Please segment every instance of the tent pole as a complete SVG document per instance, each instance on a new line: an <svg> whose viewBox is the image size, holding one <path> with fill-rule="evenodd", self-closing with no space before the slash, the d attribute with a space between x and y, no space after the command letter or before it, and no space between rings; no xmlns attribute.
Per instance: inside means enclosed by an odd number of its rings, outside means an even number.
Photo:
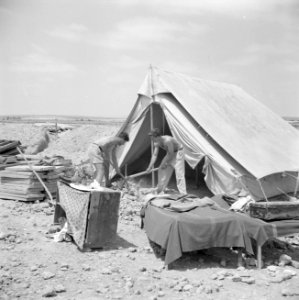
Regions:
<svg viewBox="0 0 299 300"><path fill-rule="evenodd" d="M298 170L298 175L297 175L295 188L294 193L294 197L296 197L298 188L299 180L299 172Z"/></svg>
<svg viewBox="0 0 299 300"><path fill-rule="evenodd" d="M153 69L151 64L150 66L150 77L151 91L151 95L153 102L150 107L150 129L153 130L154 126L153 109L153 104L155 101L154 87L153 80ZM152 170L152 188L156 187L155 186L155 174ZM153 155L154 149L154 144L152 140L151 141L151 156Z"/></svg>
<svg viewBox="0 0 299 300"><path fill-rule="evenodd" d="M150 127L152 131L154 127L153 114L153 104L151 104L150 109ZM156 173L152 172L152 188L156 187L155 186L155 174ZM154 149L154 144L152 140L151 141L151 155L153 155Z"/></svg>

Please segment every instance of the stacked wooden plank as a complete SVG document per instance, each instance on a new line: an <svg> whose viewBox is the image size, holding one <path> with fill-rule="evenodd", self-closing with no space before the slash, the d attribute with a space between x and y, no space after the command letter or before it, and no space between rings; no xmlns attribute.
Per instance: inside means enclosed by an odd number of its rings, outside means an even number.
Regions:
<svg viewBox="0 0 299 300"><path fill-rule="evenodd" d="M17 147L20 147L21 144L20 141L13 140L15 141L9 140L5 140L1 139L0 142L0 155L4 155L6 156L19 154Z"/></svg>
<svg viewBox="0 0 299 300"><path fill-rule="evenodd" d="M64 170L64 166L30 166L20 165L18 166L6 167L4 171L0 171L0 199L9 199L21 201L41 201L48 198L45 187L44 188L43 183L49 191L54 199L57 195L57 181L61 172ZM39 181L38 177L42 180L43 184ZM37 178L36 173L38 176Z"/></svg>
<svg viewBox="0 0 299 300"><path fill-rule="evenodd" d="M6 167L11 166L23 164L27 164L26 163L23 158L21 159L18 158L19 152L20 149L21 153L23 151L23 147L21 145L20 141L5 140L1 139L3 140L0 140L0 170L4 170Z"/></svg>

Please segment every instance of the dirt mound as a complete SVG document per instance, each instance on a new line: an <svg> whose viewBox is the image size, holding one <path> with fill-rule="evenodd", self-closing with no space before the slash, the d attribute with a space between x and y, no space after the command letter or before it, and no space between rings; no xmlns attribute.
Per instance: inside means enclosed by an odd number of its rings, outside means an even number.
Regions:
<svg viewBox="0 0 299 300"><path fill-rule="evenodd" d="M40 153L44 156L48 156L59 155L72 160L74 164L79 164L83 161L87 160L86 150L90 142L97 138L116 134L119 129L119 125L114 125L107 124L103 125L84 125L76 127L74 129L65 131L58 134L57 135L53 134L50 135L50 142L47 149ZM40 127L33 124L8 124L1 124L0 129L0 137L3 139L19 140L23 146L28 146L33 142L40 133Z"/></svg>

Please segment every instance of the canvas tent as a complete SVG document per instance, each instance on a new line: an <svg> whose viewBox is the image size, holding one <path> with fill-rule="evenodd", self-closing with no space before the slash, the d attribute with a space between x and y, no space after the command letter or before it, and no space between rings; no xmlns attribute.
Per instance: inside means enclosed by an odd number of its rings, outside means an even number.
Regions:
<svg viewBox="0 0 299 300"><path fill-rule="evenodd" d="M145 170L148 165L151 153L151 143L148 133L151 128L159 127L163 133L172 135L184 146L186 166L194 168L201 163L205 182L209 189L215 194L229 194L238 195L241 191L250 193L254 199L258 200L272 197L282 193L295 192L298 188L299 152L299 132L280 117L235 85L189 77L185 75L162 70L151 66L149 71L139 90L137 101L121 129L127 131L131 140L118 151L118 158L121 168L129 174Z"/></svg>

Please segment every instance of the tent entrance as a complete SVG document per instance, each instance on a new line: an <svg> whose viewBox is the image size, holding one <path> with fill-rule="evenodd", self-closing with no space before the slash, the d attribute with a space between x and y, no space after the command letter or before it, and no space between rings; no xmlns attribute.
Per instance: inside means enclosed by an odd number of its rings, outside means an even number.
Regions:
<svg viewBox="0 0 299 300"><path fill-rule="evenodd" d="M151 157L152 152L151 147L151 140L148 134L152 128L159 128L162 134L172 136L170 128L160 104L154 102L149 108L141 121L141 124L136 136L131 146L130 155L125 160L123 164L123 172L129 175L138 173L144 171L148 167ZM204 159L199 162L195 169L192 169L185 161L185 171L187 188L187 192L201 196L211 196L213 195L209 190L206 185L203 172ZM151 187L152 183L152 178L151 173L145 176L136 178L136 181L143 187ZM154 167L158 167L166 153L163 149L160 148L157 160ZM167 187L171 189L176 189L176 185L175 172L174 172ZM157 184L158 180L157 172L155 172L155 185Z"/></svg>

